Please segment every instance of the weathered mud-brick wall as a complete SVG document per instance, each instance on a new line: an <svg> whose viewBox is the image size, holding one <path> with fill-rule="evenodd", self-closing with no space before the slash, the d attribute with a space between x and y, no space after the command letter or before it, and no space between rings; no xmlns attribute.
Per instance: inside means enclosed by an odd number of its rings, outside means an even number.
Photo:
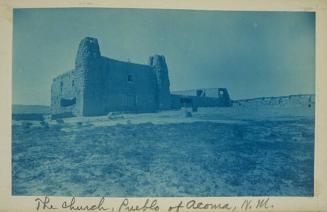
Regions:
<svg viewBox="0 0 327 212"><path fill-rule="evenodd" d="M83 96L83 115L99 115L104 113L103 108L103 103L101 98L103 91L104 87L104 83L102 81L102 59L99 46L97 39L88 37L81 41L78 49L75 61L75 69L80 71L84 73L84 86L83 91L84 89Z"/></svg>
<svg viewBox="0 0 327 212"><path fill-rule="evenodd" d="M225 100L221 98L205 97L193 96L177 95L173 94L171 95L172 107L174 109L178 109L182 107L229 107L232 105L230 104L226 104Z"/></svg>
<svg viewBox="0 0 327 212"><path fill-rule="evenodd" d="M179 91L173 91L171 96L172 108L177 109L183 107L191 107L189 106L196 107L228 107L232 106L232 101L226 88L211 88L209 89L198 89Z"/></svg>
<svg viewBox="0 0 327 212"><path fill-rule="evenodd" d="M170 83L168 73L168 68L165 59L165 57L161 55L156 55L149 58L149 64L154 70L156 75L157 81L157 100L159 105L158 106L160 110L166 110L171 109L171 102Z"/></svg>
<svg viewBox="0 0 327 212"><path fill-rule="evenodd" d="M156 76L153 70L150 66L138 64L128 63L123 62L107 58L104 58L104 62L105 66L104 69L107 74L103 77L105 84L104 94L105 98L103 98L106 111L118 111L137 112L135 113L144 112L154 112L158 109L158 105L156 97L157 93L156 94L157 88Z"/></svg>
<svg viewBox="0 0 327 212"><path fill-rule="evenodd" d="M84 70L85 74L84 110L84 115L88 116L97 115L103 115L113 111L136 112L155 112L158 108L158 104L156 99L157 85L156 76L154 70L150 66L115 60L101 56L97 40L92 38L86 38L81 42L76 60L76 68Z"/></svg>
<svg viewBox="0 0 327 212"><path fill-rule="evenodd" d="M51 88L51 114L56 114L59 116L79 116L83 114L83 105L84 93L83 95L84 87L84 73L78 70L75 70L68 72L57 77L53 80Z"/></svg>
<svg viewBox="0 0 327 212"><path fill-rule="evenodd" d="M168 73L167 65L163 56L154 55L151 65L145 65L137 64L115 60L101 56L99 45L97 39L87 37L80 42L75 61L75 69L60 76L54 79L52 86L52 114L65 114L91 116L98 115L104 115L112 111L135 112L154 112L159 110L170 109L171 102L170 97Z"/></svg>
<svg viewBox="0 0 327 212"><path fill-rule="evenodd" d="M188 98L196 107L217 106L226 105L222 101L223 97L209 98L200 96L192 97L171 95L167 64L164 56L160 55L154 55L149 58L149 64L145 65L119 61L102 56L98 42L95 38L86 37L80 43L76 56L74 70L63 74L57 77L53 81L51 91L51 111L53 116L88 116L105 115L111 112L117 111L138 113L141 112L152 112L182 107L184 99Z"/></svg>

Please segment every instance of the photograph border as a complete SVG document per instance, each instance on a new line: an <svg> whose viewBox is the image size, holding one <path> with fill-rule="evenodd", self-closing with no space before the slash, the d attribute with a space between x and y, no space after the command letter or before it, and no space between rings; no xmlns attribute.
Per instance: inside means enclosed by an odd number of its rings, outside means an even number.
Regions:
<svg viewBox="0 0 327 212"><path fill-rule="evenodd" d="M166 211L171 206L178 205L180 201L187 202L193 200L210 204L228 204L237 206L236 211L327 211L327 173L326 169L327 159L327 135L325 131L327 127L327 99L325 94L327 79L327 36L327 1L321 0L231 0L216 1L210 0L181 0L176 1L172 0L161 1L157 0L123 0L117 1L95 0L90 1L76 0L31 0L27 1L21 0L0 0L0 94L1 98L0 105L0 211L37 211L37 198L45 198L41 196L12 196L12 154L11 140L12 102L12 59L13 25L13 8L20 8L114 8L171 9L204 10L231 11L303 11L316 13L316 66L315 75L316 83L315 133L314 174L314 197L278 197L274 196L262 197L198 197L157 197L148 199L155 200L160 207L159 211ZM251 201L256 202L263 199L268 199L271 207L265 208L239 208L245 201ZM114 208L117 212L125 198L105 197L105 207ZM78 203L85 205L98 204L100 197L76 197ZM50 203L61 206L63 202L70 201L71 197L53 196ZM147 198L125 197L134 205L143 205ZM209 210L190 210L183 208L179 211L224 211L223 209ZM43 210L52 210L46 208Z"/></svg>

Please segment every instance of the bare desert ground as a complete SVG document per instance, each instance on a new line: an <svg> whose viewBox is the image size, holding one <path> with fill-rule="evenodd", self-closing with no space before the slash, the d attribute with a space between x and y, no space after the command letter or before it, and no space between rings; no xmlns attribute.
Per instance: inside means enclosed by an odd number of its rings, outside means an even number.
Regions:
<svg viewBox="0 0 327 212"><path fill-rule="evenodd" d="M276 196L313 196L314 130L314 108L301 105L289 107L283 106L252 106L236 105L230 108L201 108L190 117L185 117L183 110L146 114L111 114L101 117L68 118L60 121L51 120L45 121L13 121L12 130L12 189L13 195L42 195L111 196L115 197L128 196L245 196L269 195Z"/></svg>

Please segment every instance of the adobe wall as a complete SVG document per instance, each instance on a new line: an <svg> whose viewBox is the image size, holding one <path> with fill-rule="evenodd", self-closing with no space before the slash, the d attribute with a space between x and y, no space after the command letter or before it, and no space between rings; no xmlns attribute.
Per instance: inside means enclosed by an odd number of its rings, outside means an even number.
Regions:
<svg viewBox="0 0 327 212"><path fill-rule="evenodd" d="M104 115L113 111L136 112L152 112L156 111L158 107L157 98L157 88L156 77L153 69L149 66L118 61L104 57L100 57L99 63L95 69L89 69L86 73L86 85L84 103L84 115Z"/></svg>
<svg viewBox="0 0 327 212"><path fill-rule="evenodd" d="M192 104L193 106L198 107L223 107L232 106L230 105L226 105L226 103L224 99L218 98L208 97L194 96L176 95L172 94L174 95L171 95L171 105L172 109L179 109L184 106L189 107L191 106L191 104L186 104L185 106L182 102L183 100L181 99L188 99L192 101Z"/></svg>
<svg viewBox="0 0 327 212"><path fill-rule="evenodd" d="M170 83L168 73L168 68L165 59L166 58L162 55L154 55L149 58L149 64L153 69L156 75L157 87L157 95L158 109L161 110L167 110L171 109L171 102Z"/></svg>
<svg viewBox="0 0 327 212"><path fill-rule="evenodd" d="M82 115L83 111L83 97L84 77L82 72L74 70L65 73L53 79L51 87L51 114L71 115L75 115L77 116ZM63 106L60 101L65 100L69 101L75 99L75 104L67 105Z"/></svg>
<svg viewBox="0 0 327 212"><path fill-rule="evenodd" d="M178 109L182 107L184 98L190 100L195 107L227 106L230 101L229 96L216 98L197 96L171 95L170 90L170 83L168 73L168 68L164 56L160 55L155 55L150 57L148 65L137 64L115 60L101 56L99 45L97 39L86 37L80 42L75 61L75 69L59 76L54 79L51 88L51 112L53 115L82 116L88 116L105 115L111 112L117 111L138 113L149 112L154 112L160 110ZM224 95L228 95L226 88ZM224 100L228 99L227 104Z"/></svg>
<svg viewBox="0 0 327 212"><path fill-rule="evenodd" d="M108 78L106 78L108 82L106 90L108 92L107 99L107 105L109 105L109 110L112 111L119 110L137 112L153 112L157 110L157 103L156 99L157 91L157 86L155 74L151 68L151 67L145 65L126 63L110 59L107 59L105 65L106 63L106 68L110 73Z"/></svg>
<svg viewBox="0 0 327 212"><path fill-rule="evenodd" d="M84 91L83 114L84 116L104 115L112 111L135 112L155 112L158 108L158 85L156 73L152 66L119 61L111 59L101 56L100 50L97 39L93 38L86 38L81 41L77 54L75 62L75 69L82 70L84 74Z"/></svg>

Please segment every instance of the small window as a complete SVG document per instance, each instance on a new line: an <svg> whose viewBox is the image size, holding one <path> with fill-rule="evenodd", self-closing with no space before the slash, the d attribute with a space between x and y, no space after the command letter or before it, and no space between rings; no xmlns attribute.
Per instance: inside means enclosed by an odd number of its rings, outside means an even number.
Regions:
<svg viewBox="0 0 327 212"><path fill-rule="evenodd" d="M74 80L72 80L72 86L76 85L75 84Z"/></svg>
<svg viewBox="0 0 327 212"><path fill-rule="evenodd" d="M132 82L133 80L132 75L128 75L128 82Z"/></svg>
<svg viewBox="0 0 327 212"><path fill-rule="evenodd" d="M222 98L224 97L224 91L223 90L219 90L218 95L221 99Z"/></svg>

